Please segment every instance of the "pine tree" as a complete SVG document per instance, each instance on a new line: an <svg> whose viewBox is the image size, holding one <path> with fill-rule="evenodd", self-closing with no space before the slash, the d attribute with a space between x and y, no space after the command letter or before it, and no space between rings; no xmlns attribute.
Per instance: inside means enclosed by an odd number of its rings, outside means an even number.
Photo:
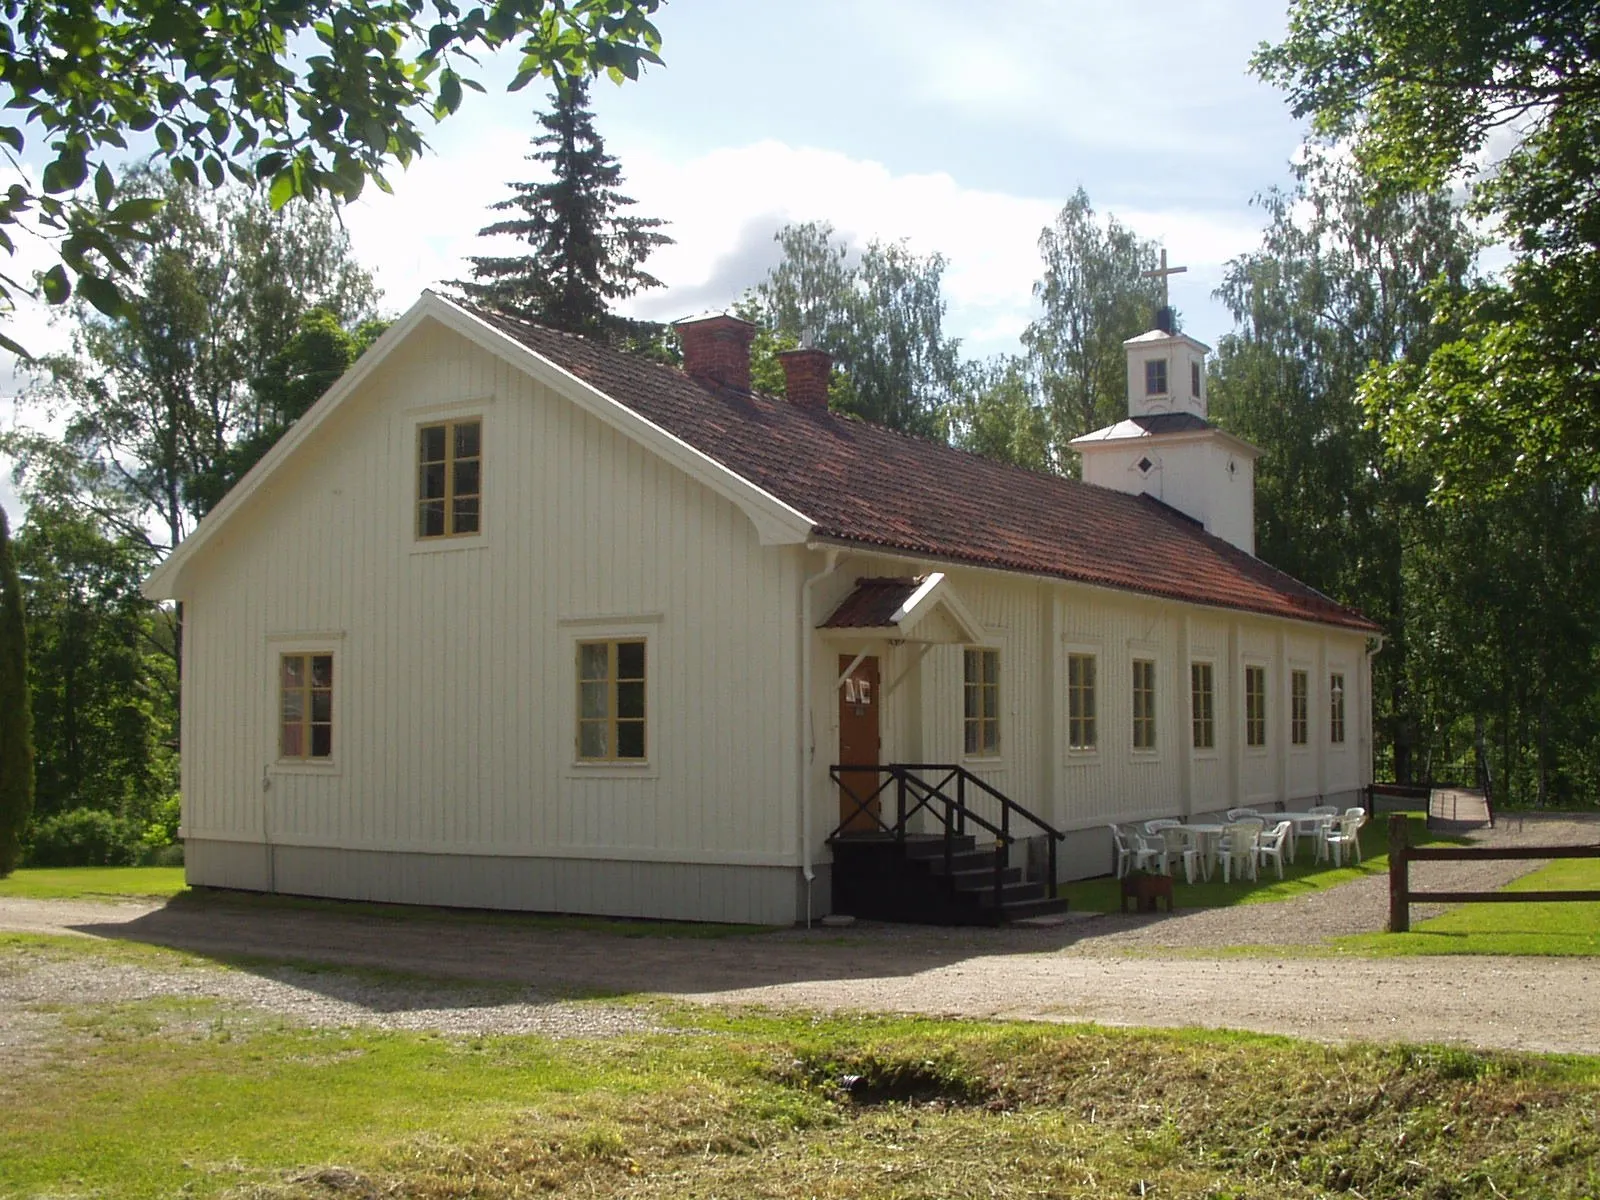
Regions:
<svg viewBox="0 0 1600 1200"><path fill-rule="evenodd" d="M510 183L513 195L492 205L491 210L516 214L479 230L482 237L512 236L528 244L531 253L515 256L471 256L473 280L456 282L469 299L490 308L567 331L613 340L638 339L642 325L610 314L609 303L662 283L642 269L644 261L656 247L673 243L659 219L624 215L634 201L618 192L623 173L616 159L608 155L588 109L588 84L583 78L562 76L551 96L552 110L538 118L546 132L533 138L528 161L548 164L551 177L547 182Z"/></svg>
<svg viewBox="0 0 1600 1200"><path fill-rule="evenodd" d="M0 508L0 877L7 875L17 866L21 852L20 836L32 811L34 782L30 700L28 686L24 608L20 580L13 560L5 514Z"/></svg>

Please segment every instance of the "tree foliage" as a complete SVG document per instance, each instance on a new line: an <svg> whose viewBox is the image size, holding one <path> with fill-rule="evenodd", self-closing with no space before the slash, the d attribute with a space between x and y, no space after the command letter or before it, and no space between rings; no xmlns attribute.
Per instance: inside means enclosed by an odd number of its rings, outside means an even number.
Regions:
<svg viewBox="0 0 1600 1200"><path fill-rule="evenodd" d="M177 682L171 651L172 625L168 614L139 595L139 583L152 564L151 552L141 540L106 537L95 521L70 508L36 500L13 546L17 562L29 585L26 599L37 780L35 821L80 808L100 809L141 827L176 789L175 725Z"/></svg>
<svg viewBox="0 0 1600 1200"><path fill-rule="evenodd" d="M1600 269L1600 26L1593 6L1542 0L1400 0L1296 0L1286 40L1257 54L1257 71L1288 88L1297 114L1311 116L1323 137L1349 140L1375 188L1432 186L1467 178L1475 210L1509 240L1517 257L1500 281L1482 281L1467 295L1448 301L1446 316L1460 334L1431 359L1377 378L1373 407L1382 415L1390 446L1405 454L1420 446L1439 497L1454 502L1484 489L1521 487L1554 466L1600 480L1600 346L1590 314Z"/></svg>
<svg viewBox="0 0 1600 1200"><path fill-rule="evenodd" d="M526 160L546 164L550 177L545 181L509 184L514 194L490 206L495 211L513 214L478 231L481 237L512 237L528 244L529 254L471 257L473 280L457 282L469 299L500 311L574 333L610 338L640 335L639 324L611 315L610 304L661 283L642 266L653 250L672 243L661 220L633 215L627 211L635 202L618 190L623 180L620 164L607 152L588 108L588 86L581 77L562 77L550 97L551 109L537 118L546 132L531 140L536 149Z"/></svg>
<svg viewBox="0 0 1600 1200"><path fill-rule="evenodd" d="M1039 471L1051 471L1056 461L1049 411L1036 400L1038 387L1030 372L1028 359L1017 356L998 356L990 360L967 364L960 393L947 407L944 414L944 435L955 445L991 459Z"/></svg>
<svg viewBox="0 0 1600 1200"><path fill-rule="evenodd" d="M813 222L786 226L775 235L783 256L750 298L758 323L798 344L803 341L829 351L844 379L830 391L830 406L891 428L925 436L937 434L941 413L960 390L962 374L958 340L945 336L942 282L945 260L939 255L918 256L904 243L870 243L856 261L828 223Z"/></svg>
<svg viewBox="0 0 1600 1200"><path fill-rule="evenodd" d="M125 197L116 166L136 138L179 180L195 187L264 180L275 208L295 196L353 199L391 163L405 165L424 149L422 118L442 119L460 107L464 88L483 89L461 69L483 52L519 43L523 54L512 91L543 75L582 75L601 70L617 79L637 77L642 64L658 62L659 35L649 20L660 0L508 0L464 10L448 0L314 0L286 7L249 0L122 0L100 5L68 5L55 0L8 0L0 27L0 87L18 124L0 126L0 144L14 162L49 155L36 187L23 172L0 201L0 250L14 254L13 230L34 227L51 237L59 260L41 276L41 292L52 302L65 301L73 289L110 317L120 310L113 276L130 272L127 243L158 238L156 196ZM0 274L0 305L27 285Z"/></svg>
<svg viewBox="0 0 1600 1200"><path fill-rule="evenodd" d="M1044 270L1033 291L1043 310L1022 336L1039 383L1050 426L1051 460L1060 471L1075 470L1076 456L1066 447L1071 439L1123 419L1127 414L1125 340L1153 327L1156 310L1163 302L1160 283L1141 274L1158 266L1156 242L1140 238L1110 215L1102 226L1085 191L1080 188L1038 238Z"/></svg>
<svg viewBox="0 0 1600 1200"><path fill-rule="evenodd" d="M0 508L0 878L14 870L21 856L21 834L32 812L34 795L34 768L26 622L22 584L14 561L6 513Z"/></svg>
<svg viewBox="0 0 1600 1200"><path fill-rule="evenodd" d="M307 203L274 213L261 193L242 189L214 195L147 173L137 181L162 199L157 243L130 248L129 305L119 317L107 318L82 303L75 310L74 353L45 360L47 375L27 402L64 422L64 436L12 435L2 444L22 461L25 489L93 512L119 536L149 540L156 549L174 548L248 463L286 428L283 396L273 391L284 353L304 312L320 306L352 326L370 318L377 294L370 275L352 260L347 237L328 206Z"/></svg>

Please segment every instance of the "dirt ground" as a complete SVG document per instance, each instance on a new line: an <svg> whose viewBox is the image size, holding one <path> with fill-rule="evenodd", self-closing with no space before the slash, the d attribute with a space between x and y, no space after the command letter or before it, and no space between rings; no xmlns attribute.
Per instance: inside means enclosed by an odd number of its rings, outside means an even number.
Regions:
<svg viewBox="0 0 1600 1200"><path fill-rule="evenodd" d="M208 996L300 1021L478 1032L536 1032L590 1036L636 1028L641 1018L618 1006L561 1003L569 997L653 993L697 1003L1174 1026L1227 1027L1329 1040L1367 1039L1450 1042L1506 1049L1600 1053L1600 959L1334 957L1206 954L1236 944L1316 945L1329 935L1381 928L1387 881L1375 877L1294 901L1158 917L1084 916L1051 927L963 930L863 925L708 939L634 937L495 922L406 920L322 910L271 909L187 899L169 904L0 900L0 930L67 934L158 944L218 958L329 964L460 981L460 987L281 966L156 970L83 958L19 957L0 976L0 1029L23 1030L46 998L131 999L154 995ZM1494 841L1593 840L1600 827L1530 822L1497 830ZM1451 875L1457 886L1494 885L1539 864L1483 864L1478 880Z"/></svg>

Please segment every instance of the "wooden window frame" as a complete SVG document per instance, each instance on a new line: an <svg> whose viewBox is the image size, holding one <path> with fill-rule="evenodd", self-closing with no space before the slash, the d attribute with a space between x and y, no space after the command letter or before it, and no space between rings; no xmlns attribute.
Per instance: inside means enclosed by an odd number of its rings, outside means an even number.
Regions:
<svg viewBox="0 0 1600 1200"><path fill-rule="evenodd" d="M1191 703L1192 749L1207 752L1216 751L1215 706L1215 664L1208 660L1193 660L1191 664ZM1203 673L1205 687L1201 687Z"/></svg>
<svg viewBox="0 0 1600 1200"><path fill-rule="evenodd" d="M1244 668L1245 746L1252 750L1264 750L1267 745L1267 689L1266 678L1267 670L1265 665L1245 664ZM1260 686L1252 687L1252 682L1256 682Z"/></svg>
<svg viewBox="0 0 1600 1200"><path fill-rule="evenodd" d="M1001 719L1000 650L996 647L971 646L963 648L963 757L991 759L1001 757ZM993 665L992 680L981 666L975 680L972 669L974 662L985 664L992 659ZM974 694L978 697L975 710L971 700ZM986 701L992 699L992 716ZM992 734L992 746L989 740L988 734Z"/></svg>
<svg viewBox="0 0 1600 1200"><path fill-rule="evenodd" d="M641 766L649 763L651 710L649 680L651 671L651 656L648 637L639 635L578 637L575 647L575 672L576 676L574 754L577 763L610 766ZM601 717L586 716L584 706L586 687L605 684L605 713ZM606 647L606 677L586 675L584 661L586 648ZM621 647L637 645L641 650L640 675L623 675L620 665ZM640 713L638 717L622 716L620 700L622 686L638 686ZM599 727L605 730L605 754L584 753L585 727ZM640 753L623 755L620 748L620 735L624 726L639 728Z"/></svg>
<svg viewBox="0 0 1600 1200"><path fill-rule="evenodd" d="M1163 358L1145 360L1145 396L1166 396L1170 394L1169 366L1167 360ZM1156 381L1159 376L1159 388L1151 386Z"/></svg>
<svg viewBox="0 0 1600 1200"><path fill-rule="evenodd" d="M1098 751L1098 722L1097 697L1098 653L1087 649L1068 650L1065 674L1067 694L1067 747L1070 753L1085 755ZM1087 680L1081 676L1075 683L1073 673L1074 663L1087 664Z"/></svg>
<svg viewBox="0 0 1600 1200"><path fill-rule="evenodd" d="M1290 670L1290 740L1293 747L1305 747L1309 745L1310 711L1309 694L1309 670L1296 668Z"/></svg>
<svg viewBox="0 0 1600 1200"><path fill-rule="evenodd" d="M1346 674L1342 671L1330 672L1329 683L1330 713L1330 745L1344 745L1346 741Z"/></svg>
<svg viewBox="0 0 1600 1200"><path fill-rule="evenodd" d="M1131 681L1132 721L1131 748L1138 753L1153 753L1157 751L1157 711L1156 660L1149 658L1133 658L1131 665Z"/></svg>
<svg viewBox="0 0 1600 1200"><path fill-rule="evenodd" d="M417 542L430 543L482 537L484 525L484 421L480 413L419 421L415 426L413 533ZM424 481L427 468L436 465L444 465L444 494L439 497L424 496ZM467 426L477 426L477 455L457 455L457 430ZM457 529L457 501L472 500L476 502L476 517L474 529ZM468 493L458 492L459 467L465 463L474 463L477 469L477 491ZM425 439L434 430L443 430L444 459L424 459ZM442 504L443 530L437 533L426 533L424 526L425 506Z"/></svg>
<svg viewBox="0 0 1600 1200"><path fill-rule="evenodd" d="M305 648L279 648L275 656L276 672L274 685L276 758L279 763L299 767L326 767L334 764L337 745L335 714L335 702L339 677L337 657L331 649L319 647ZM291 693L299 698L300 715L294 724L302 751L292 754L285 749L285 734L290 727L286 717L286 700ZM299 660L301 683L291 691L286 685L286 668L291 660ZM321 688L315 683L316 661L320 659L327 659L327 685ZM315 699L318 694L327 695L327 718L321 721L315 719ZM322 754L315 753L315 735L318 728L327 729L327 751Z"/></svg>

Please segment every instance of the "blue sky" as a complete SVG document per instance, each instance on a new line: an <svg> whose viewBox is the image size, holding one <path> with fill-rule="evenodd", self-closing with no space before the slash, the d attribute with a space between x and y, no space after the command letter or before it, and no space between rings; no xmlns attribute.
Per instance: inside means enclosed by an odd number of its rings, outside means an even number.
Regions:
<svg viewBox="0 0 1600 1200"><path fill-rule="evenodd" d="M773 261L772 233L787 220L828 219L851 241L906 238L914 250L946 255L947 326L972 357L1012 351L1031 314L1039 231L1080 185L1098 208L1162 243L1190 273L1175 277L1171 293L1191 333L1212 344L1230 323L1211 295L1226 261L1256 245L1263 218L1250 202L1263 189L1288 182L1288 163L1304 135L1279 94L1249 76L1246 64L1255 46L1282 33L1286 0L1186 0L1111 4L1064 0L814 0L792 5L752 0L672 0L658 14L666 65L621 88L600 80L593 91L599 130L621 162L640 214L667 218L678 244L657 254L649 266L669 286L635 300L635 313L665 319L732 303ZM422 287L460 275L462 255L486 249L474 236L507 181L530 177L523 159L542 88L504 94L510 59L483 65L489 96L470 93L462 111L432 133L433 153L394 178L394 197L372 191L346 214L358 256L376 270L389 309L403 310ZM29 344L60 345L66 333L22 312L14 326ZM8 480L0 482L0 503L17 512ZM0 423L13 419L0 400Z"/></svg>

